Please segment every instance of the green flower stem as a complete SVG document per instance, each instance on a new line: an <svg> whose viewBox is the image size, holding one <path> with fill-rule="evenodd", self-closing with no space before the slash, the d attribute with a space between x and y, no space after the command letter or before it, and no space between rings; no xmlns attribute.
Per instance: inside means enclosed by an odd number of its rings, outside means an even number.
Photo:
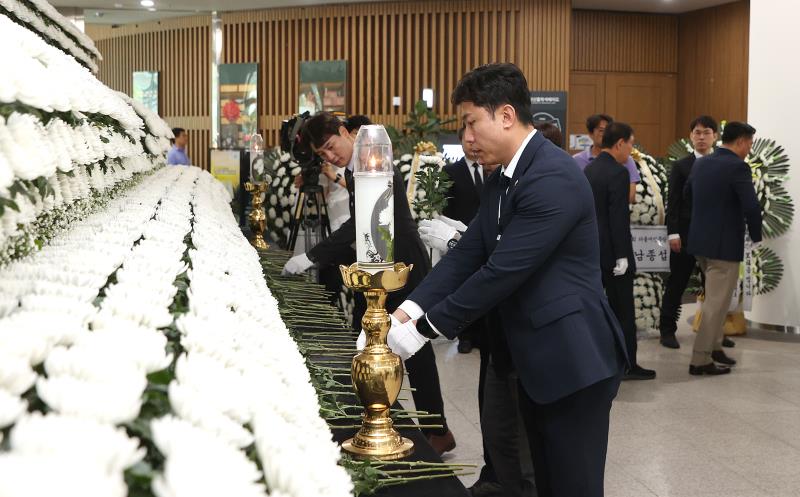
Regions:
<svg viewBox="0 0 800 497"><path fill-rule="evenodd" d="M454 472L440 475L429 475L413 477L409 477L385 479L380 480L376 489L388 487L415 481L430 480L440 478L445 478L469 475L474 473L472 472L468 472L458 473Z"/></svg>

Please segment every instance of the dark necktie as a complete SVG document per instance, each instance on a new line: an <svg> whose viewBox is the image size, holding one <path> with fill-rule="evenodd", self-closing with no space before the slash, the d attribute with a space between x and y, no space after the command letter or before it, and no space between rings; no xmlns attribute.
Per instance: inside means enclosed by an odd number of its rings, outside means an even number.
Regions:
<svg viewBox="0 0 800 497"><path fill-rule="evenodd" d="M478 163L473 164L474 172L473 171L474 177L474 181L476 190L479 196L480 196L482 192L483 184L479 169L481 167Z"/></svg>
<svg viewBox="0 0 800 497"><path fill-rule="evenodd" d="M505 204L508 190L510 183L510 179L506 175L501 173L499 182L500 188L500 197L499 208L501 213Z"/></svg>

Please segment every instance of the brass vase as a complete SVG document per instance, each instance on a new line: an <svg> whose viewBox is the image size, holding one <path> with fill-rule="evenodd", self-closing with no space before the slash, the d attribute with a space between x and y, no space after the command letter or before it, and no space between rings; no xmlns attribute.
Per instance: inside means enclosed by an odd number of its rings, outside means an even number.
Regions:
<svg viewBox="0 0 800 497"><path fill-rule="evenodd" d="M267 250L269 247L263 236L264 231L266 227L266 216L262 204L262 195L266 192L268 185L264 182L245 182L245 190L251 194L251 211L248 217L250 230L253 234L253 238L250 243L258 250Z"/></svg>
<svg viewBox="0 0 800 497"><path fill-rule="evenodd" d="M358 458L367 459L394 460L405 457L413 452L414 445L412 441L402 437L393 427L393 422L390 416L390 409L398 397L403 382L404 368L402 360L387 346L387 336L392 323L385 306L388 292L396 291L404 287L413 265L409 266L399 263L374 274L360 269L356 263L350 266L339 266L346 286L354 291L363 292L367 302L367 309L362 320L362 327L366 335L366 346L352 361L351 374L353 385L365 411L362 417L362 426L356 435L342 444L343 449Z"/></svg>

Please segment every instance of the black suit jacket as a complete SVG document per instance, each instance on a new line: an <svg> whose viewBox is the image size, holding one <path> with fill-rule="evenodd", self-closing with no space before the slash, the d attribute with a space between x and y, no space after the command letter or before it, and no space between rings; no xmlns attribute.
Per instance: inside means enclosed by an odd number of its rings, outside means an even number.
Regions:
<svg viewBox="0 0 800 497"><path fill-rule="evenodd" d="M745 219L751 240L758 243L762 238L762 223L761 208L753 186L750 167L733 152L725 148L718 148L714 153L696 160L688 179L685 192L692 200L692 210L688 241L688 252L693 255L714 259L732 261L742 261L744 252Z"/></svg>
<svg viewBox="0 0 800 497"><path fill-rule="evenodd" d="M668 184L666 215L666 221L668 234L680 234L684 246L687 240L691 218L692 201L690 197L684 195L685 186L696 158L693 153L688 156L675 162L671 167Z"/></svg>
<svg viewBox="0 0 800 497"><path fill-rule="evenodd" d="M602 152L583 170L593 191L595 211L599 230L600 256L601 266L604 271L611 271L615 266L618 259L627 258L629 266L628 271L635 272L635 264L630 227L629 194L629 185L630 181L627 169L606 152Z"/></svg>
<svg viewBox="0 0 800 497"><path fill-rule="evenodd" d="M393 182L393 192L395 224L394 228L395 244L395 261L414 265L405 288L389 294L387 306L398 305L416 286L426 276L430 269L430 259L417 231L417 226L411 215L402 176L395 166ZM345 178L350 200L350 218L328 237L310 250L307 255L311 261L323 265L351 264L355 262L356 254L352 247L355 242L355 210L354 179L351 171L346 170Z"/></svg>
<svg viewBox="0 0 800 497"><path fill-rule="evenodd" d="M601 281L598 235L591 189L585 177L568 154L545 139L537 131L525 148L517 165L498 221L498 201L500 194L500 168L488 178L484 187L479 212L456 247L447 253L409 298L427 312L427 318L444 336L455 337L470 323L494 307L498 307L516 371L528 395L537 403L550 403L619 373L625 356L623 335L619 324L608 304Z"/></svg>
<svg viewBox="0 0 800 497"><path fill-rule="evenodd" d="M468 166L465 157L454 163L446 165L444 169L453 182L447 194L448 199L447 204L442 213L444 215L468 225L477 213L480 203L480 198L473 179L473 170Z"/></svg>

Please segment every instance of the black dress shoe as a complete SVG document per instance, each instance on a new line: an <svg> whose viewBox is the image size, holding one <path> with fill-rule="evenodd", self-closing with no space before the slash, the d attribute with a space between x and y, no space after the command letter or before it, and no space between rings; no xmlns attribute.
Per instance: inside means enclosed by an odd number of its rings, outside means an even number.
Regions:
<svg viewBox="0 0 800 497"><path fill-rule="evenodd" d="M459 339L457 349L459 353L466 354L470 353L472 351L473 347L471 340L467 339Z"/></svg>
<svg viewBox="0 0 800 497"><path fill-rule="evenodd" d="M446 433L442 435L438 435L432 434L427 437L429 443L439 456L441 456L446 452L452 451L456 446L456 442L451 431L448 429Z"/></svg>
<svg viewBox="0 0 800 497"><path fill-rule="evenodd" d="M736 365L737 361L730 357L725 354L722 350L712 352L711 356L714 362L729 366Z"/></svg>
<svg viewBox="0 0 800 497"><path fill-rule="evenodd" d="M722 342L722 346L727 348L731 348L735 347L735 342L731 339L727 337L724 337Z"/></svg>
<svg viewBox="0 0 800 497"><path fill-rule="evenodd" d="M732 371L727 367L722 367L718 366L712 362L708 364L700 366L696 366L690 365L689 374L698 376L703 375L721 375L728 374Z"/></svg>
<svg viewBox="0 0 800 497"><path fill-rule="evenodd" d="M471 497L501 497L505 495L505 491L502 485L498 482L486 481L482 481L478 480L473 486L468 489Z"/></svg>
<svg viewBox="0 0 800 497"><path fill-rule="evenodd" d="M665 347L673 349L679 349L680 345L675 335L665 335L660 338L660 344Z"/></svg>
<svg viewBox="0 0 800 497"><path fill-rule="evenodd" d="M623 378L624 381L635 380L650 380L655 379L657 373L653 370L643 368L639 365L635 365L627 371Z"/></svg>

